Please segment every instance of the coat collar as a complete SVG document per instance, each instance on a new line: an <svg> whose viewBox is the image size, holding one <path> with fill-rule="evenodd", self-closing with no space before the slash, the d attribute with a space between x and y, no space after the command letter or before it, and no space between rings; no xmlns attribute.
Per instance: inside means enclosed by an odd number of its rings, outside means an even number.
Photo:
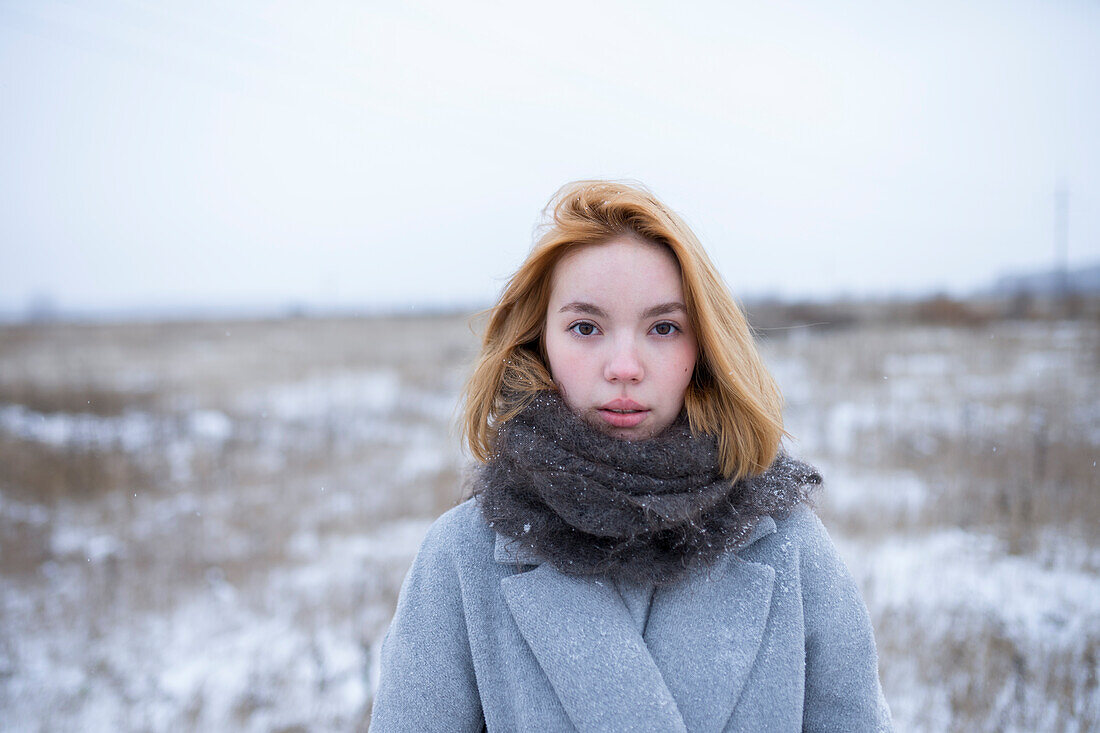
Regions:
<svg viewBox="0 0 1100 733"><path fill-rule="evenodd" d="M756 658L769 613L775 574L771 566L743 561L736 553L728 553L712 566L699 569L677 584L655 590L644 635L640 634L612 581L603 576L570 576L539 560L530 548L497 536L494 556L497 562L538 567L502 578L501 589L514 620L578 730L603 729L719 730L725 727ZM771 516L760 520L741 550L777 530Z"/></svg>

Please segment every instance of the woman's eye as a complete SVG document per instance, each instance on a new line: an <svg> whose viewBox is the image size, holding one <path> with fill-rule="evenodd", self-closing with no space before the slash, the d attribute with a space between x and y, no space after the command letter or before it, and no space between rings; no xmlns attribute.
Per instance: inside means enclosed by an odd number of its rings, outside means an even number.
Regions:
<svg viewBox="0 0 1100 733"><path fill-rule="evenodd" d="M579 322L570 326L570 330L576 334L582 336L590 336L596 333L596 329L595 325L589 322Z"/></svg>
<svg viewBox="0 0 1100 733"><path fill-rule="evenodd" d="M678 330L678 327L674 324L666 322L662 322L653 326L653 331L662 336L667 336L672 334Z"/></svg>

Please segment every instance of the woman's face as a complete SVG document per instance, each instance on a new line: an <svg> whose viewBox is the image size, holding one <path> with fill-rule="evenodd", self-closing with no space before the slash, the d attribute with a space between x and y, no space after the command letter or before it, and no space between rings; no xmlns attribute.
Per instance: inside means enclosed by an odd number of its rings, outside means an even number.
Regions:
<svg viewBox="0 0 1100 733"><path fill-rule="evenodd" d="M585 421L615 437L630 440L648 439L670 425L679 416L696 361L697 346L684 301L679 266L673 254L665 247L624 235L603 244L580 247L566 254L553 270L545 326L545 345L551 373L568 407Z"/></svg>

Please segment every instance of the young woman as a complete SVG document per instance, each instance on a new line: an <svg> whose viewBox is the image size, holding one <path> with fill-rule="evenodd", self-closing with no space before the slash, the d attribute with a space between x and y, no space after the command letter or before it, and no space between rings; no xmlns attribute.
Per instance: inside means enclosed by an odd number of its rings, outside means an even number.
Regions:
<svg viewBox="0 0 1100 733"><path fill-rule="evenodd" d="M546 230L493 309L481 354L465 391L465 430L470 449L479 462L471 499L443 515L430 529L404 583L382 654L381 678L373 709L372 730L889 731L891 718L880 688L872 629L859 591L805 498L821 476L781 452L781 398L758 354L749 327L702 247L685 223L643 188L590 180L565 186L551 202Z"/></svg>

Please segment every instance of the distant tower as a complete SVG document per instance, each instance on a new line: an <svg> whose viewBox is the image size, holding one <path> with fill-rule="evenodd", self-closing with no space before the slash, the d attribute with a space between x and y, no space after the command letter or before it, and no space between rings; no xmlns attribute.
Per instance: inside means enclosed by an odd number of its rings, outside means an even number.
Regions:
<svg viewBox="0 0 1100 733"><path fill-rule="evenodd" d="M1068 266L1068 225L1069 191L1066 182L1062 181L1058 185L1055 192L1055 229L1054 234L1056 285L1056 297L1064 302L1070 294Z"/></svg>

